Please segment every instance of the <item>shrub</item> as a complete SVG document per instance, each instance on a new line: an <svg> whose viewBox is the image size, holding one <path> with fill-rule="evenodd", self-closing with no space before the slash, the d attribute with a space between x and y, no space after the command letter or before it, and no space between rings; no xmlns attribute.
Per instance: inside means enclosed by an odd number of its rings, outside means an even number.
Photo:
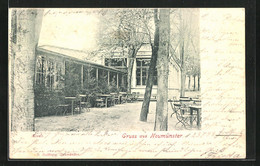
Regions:
<svg viewBox="0 0 260 166"><path fill-rule="evenodd" d="M80 75L77 72L76 68L71 67L69 70L66 70L66 75L64 75L65 80L64 83L65 81L65 86L63 90L64 94L67 96L75 96L80 93L81 89Z"/></svg>
<svg viewBox="0 0 260 166"><path fill-rule="evenodd" d="M61 101L60 100L59 95L60 97L60 92L58 92L52 91L47 88L43 85L36 85L35 90L35 117L39 117L51 115L55 115L56 112L58 108L57 107Z"/></svg>

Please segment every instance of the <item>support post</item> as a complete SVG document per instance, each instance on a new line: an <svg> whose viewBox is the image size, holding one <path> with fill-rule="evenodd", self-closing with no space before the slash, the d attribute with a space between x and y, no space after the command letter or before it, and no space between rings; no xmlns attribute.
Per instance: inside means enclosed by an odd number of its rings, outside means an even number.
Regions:
<svg viewBox="0 0 260 166"><path fill-rule="evenodd" d="M54 61L54 87L52 88L57 89L57 83L59 82L56 81L57 73L57 63L58 62Z"/></svg>
<svg viewBox="0 0 260 166"><path fill-rule="evenodd" d="M108 85L110 85L110 72L108 70Z"/></svg>
<svg viewBox="0 0 260 166"><path fill-rule="evenodd" d="M83 73L84 75L83 70L83 65L81 65L81 87L83 90Z"/></svg>
<svg viewBox="0 0 260 166"><path fill-rule="evenodd" d="M96 76L97 86L98 84L98 68L96 68Z"/></svg>
<svg viewBox="0 0 260 166"><path fill-rule="evenodd" d="M123 74L121 75L122 79L121 77L122 83L121 82L123 88L124 86L125 88L125 83L124 76Z"/></svg>
<svg viewBox="0 0 260 166"><path fill-rule="evenodd" d="M119 88L119 77L117 72L117 88Z"/></svg>

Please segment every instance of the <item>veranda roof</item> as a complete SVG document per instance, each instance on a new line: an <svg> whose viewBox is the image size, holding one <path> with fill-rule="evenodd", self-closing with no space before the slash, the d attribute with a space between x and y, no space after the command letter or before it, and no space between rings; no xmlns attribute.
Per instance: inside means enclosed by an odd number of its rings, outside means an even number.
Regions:
<svg viewBox="0 0 260 166"><path fill-rule="evenodd" d="M37 47L37 52L40 53L45 53L50 54L54 56L57 56L64 59L84 65L89 65L106 70L123 73L127 73L126 71L118 69L111 67L105 66L101 64L96 63L91 61L86 60L83 58L89 56L89 54L87 52L65 48L53 46L43 45L45 46L41 46Z"/></svg>

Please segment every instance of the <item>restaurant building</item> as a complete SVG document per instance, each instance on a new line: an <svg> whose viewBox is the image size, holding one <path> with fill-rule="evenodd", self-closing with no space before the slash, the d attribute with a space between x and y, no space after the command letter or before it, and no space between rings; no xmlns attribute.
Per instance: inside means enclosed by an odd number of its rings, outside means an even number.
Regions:
<svg viewBox="0 0 260 166"><path fill-rule="evenodd" d="M148 77L148 72L150 63L151 55L152 52L150 44L144 44L140 49L138 52L134 61L131 83L131 92L139 92L141 97L144 95L146 86L146 82ZM178 66L175 61L171 58L169 58L169 64L168 62L169 67L168 86L168 95L170 99L174 96L178 97L179 96L180 84L180 78L181 74ZM119 69L123 69L127 71L128 64L127 62L128 60L127 51L123 49L119 49L114 52L112 56L108 57L104 57L103 64L107 66L111 66L116 68ZM157 93L157 71L155 71L154 82L153 88L152 91L152 97L156 98L155 97Z"/></svg>
<svg viewBox="0 0 260 166"><path fill-rule="evenodd" d="M123 91L125 91L127 86L127 76L128 58L126 50L118 49L108 56L91 56L87 52L46 45L37 47L37 59L35 77L36 84L44 84L48 89L58 90L63 88L64 84L61 83L61 75L65 75L69 73L69 70L79 77L77 84L83 89L87 88L88 80L94 77L97 81L105 77L107 85L115 81L117 87ZM143 97L145 90L151 56L151 48L149 44L145 44L139 50L134 61L131 86L131 92L139 92L141 98ZM176 63L171 59L169 59L169 69L168 86L169 90L168 93L169 97L178 96L180 87L180 71ZM155 98L157 93L157 76L154 76L154 83L152 93L152 97ZM74 71L70 70L73 65Z"/></svg>
<svg viewBox="0 0 260 166"><path fill-rule="evenodd" d="M102 78L108 85L114 82L118 88L122 87L121 88L125 89L126 85L127 75L126 71L107 66L101 65L103 64L98 63L98 59L93 58L92 61L86 60L83 58L89 55L86 52L53 46L45 46L47 45L38 47L36 52L37 56L36 65L35 79L36 85L42 84L50 90L61 90L64 86L64 80L66 82L65 77L69 74L73 74L76 79L74 80L77 85L82 89L86 89L88 84L89 80L94 78L98 84ZM106 80L103 79L106 78Z"/></svg>

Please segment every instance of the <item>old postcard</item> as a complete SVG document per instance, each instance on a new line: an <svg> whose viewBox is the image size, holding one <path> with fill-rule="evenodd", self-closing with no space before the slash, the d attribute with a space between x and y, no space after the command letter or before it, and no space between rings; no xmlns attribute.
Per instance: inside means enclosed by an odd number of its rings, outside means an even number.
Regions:
<svg viewBox="0 0 260 166"><path fill-rule="evenodd" d="M245 8L239 8L135 8L94 8L56 8L29 8L9 8L9 158L14 159L242 159L246 157L245 57Z"/></svg>

